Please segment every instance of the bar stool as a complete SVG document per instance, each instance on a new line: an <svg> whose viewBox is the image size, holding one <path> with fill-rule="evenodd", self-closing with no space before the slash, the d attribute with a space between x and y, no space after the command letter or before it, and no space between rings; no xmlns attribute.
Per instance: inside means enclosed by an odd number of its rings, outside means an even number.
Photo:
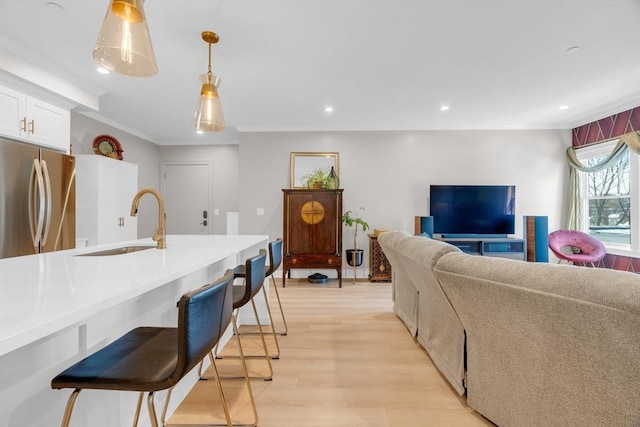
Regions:
<svg viewBox="0 0 640 427"><path fill-rule="evenodd" d="M240 350L242 347L241 340L237 321L239 309L249 303L251 303L264 353L264 355L231 355L222 356L218 354L216 345L215 352L215 357L222 359L227 358L263 358L267 361L268 369L268 375L264 376L255 376L250 378L258 378L266 380L264 381L272 380L273 374L273 370L271 362L271 357L267 346L255 303L254 298L263 286L265 278L265 269L267 250L261 249L257 255L246 260L244 267L245 274L243 284L233 286L233 306L234 312L232 317L232 321L234 325L234 331ZM224 376L221 378L240 378L238 377ZM203 380L202 371L202 365L201 363L200 373ZM237 277L234 272L234 279Z"/></svg>
<svg viewBox="0 0 640 427"><path fill-rule="evenodd" d="M271 355L273 359L278 359L280 355L280 349L276 334L281 335L287 335L288 331L288 328L274 274L279 267L282 261L282 239L279 238L274 241L270 242L268 246L269 252L269 265L265 267L265 277L270 277L273 284L273 288L276 294L280 312L284 327L284 330L278 331L275 328L275 324L265 287L262 288L271 326L271 333L272 333L276 348L276 353ZM246 277L246 270L245 265L240 264L234 268L234 276L237 278L242 278Z"/></svg>
<svg viewBox="0 0 640 427"><path fill-rule="evenodd" d="M278 303L284 329L280 331L275 331L275 324L271 315L270 307L268 305L269 316L272 323L272 329L279 335L287 335L288 331L288 327L282 305L274 274L280 266L282 261L282 246L283 242L281 238L278 238L268 244L269 256L269 264L265 269L265 277L269 277L271 279ZM244 277L245 272L243 265L238 265L234 270L234 277ZM265 290L265 300L268 302Z"/></svg>
<svg viewBox="0 0 640 427"><path fill-rule="evenodd" d="M232 319L233 303L233 272L229 270L219 280L183 295L178 302L178 327L140 327L132 330L112 343L73 365L55 377L50 384L53 389L74 388L68 400L62 423L63 427L68 426L76 399L83 389L131 391L140 392L133 425L137 426L144 393L148 393L147 406L152 427L159 427L154 404L154 392L169 389L162 415L162 422L165 426L165 418L172 388L213 349ZM227 426L233 426L217 370L214 364L220 397ZM251 400L257 425L257 415L250 383L247 379Z"/></svg>

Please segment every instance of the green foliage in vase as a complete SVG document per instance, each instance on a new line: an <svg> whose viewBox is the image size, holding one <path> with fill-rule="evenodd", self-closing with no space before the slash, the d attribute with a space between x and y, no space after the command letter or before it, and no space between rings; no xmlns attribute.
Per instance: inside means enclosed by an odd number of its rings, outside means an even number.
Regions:
<svg viewBox="0 0 640 427"><path fill-rule="evenodd" d="M329 168L318 168L305 175L301 177L301 182L303 187L310 188L328 188L329 186L328 180L329 176Z"/></svg>

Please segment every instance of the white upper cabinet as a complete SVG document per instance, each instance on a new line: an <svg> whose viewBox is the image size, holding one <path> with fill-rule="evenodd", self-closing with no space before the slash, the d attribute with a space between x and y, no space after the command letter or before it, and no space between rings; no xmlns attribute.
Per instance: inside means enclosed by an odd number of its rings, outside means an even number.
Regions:
<svg viewBox="0 0 640 427"><path fill-rule="evenodd" d="M0 85L0 134L9 137L22 140L34 144L59 151L68 152L70 145L70 111L24 94L22 92Z"/></svg>
<svg viewBox="0 0 640 427"><path fill-rule="evenodd" d="M22 128L26 110L26 95L12 89L0 86L0 134L15 138L22 138L23 136Z"/></svg>

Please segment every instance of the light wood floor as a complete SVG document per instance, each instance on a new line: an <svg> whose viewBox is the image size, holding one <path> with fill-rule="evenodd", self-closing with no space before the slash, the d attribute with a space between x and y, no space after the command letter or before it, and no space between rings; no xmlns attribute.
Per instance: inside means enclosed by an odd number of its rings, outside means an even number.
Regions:
<svg viewBox="0 0 640 427"><path fill-rule="evenodd" d="M391 289L389 283L377 283L344 281L341 290L333 280L327 285L311 285L303 281L290 280L285 289L279 288L289 327L289 334L280 338L281 358L273 361L274 376L272 381L251 380L258 409L260 427L353 427L494 426L490 422L468 407L435 368L428 355L412 338L404 326L392 311ZM169 421L173 424L224 423L215 381L199 381ZM235 423L252 421L248 396L240 380L222 380ZM239 370L239 361L223 357L217 364L222 371ZM251 370L257 372L267 367L263 360L251 360ZM271 302L277 330L280 324L272 291ZM256 351L250 336L246 341L245 352ZM222 354L235 350L236 346L232 339Z"/></svg>

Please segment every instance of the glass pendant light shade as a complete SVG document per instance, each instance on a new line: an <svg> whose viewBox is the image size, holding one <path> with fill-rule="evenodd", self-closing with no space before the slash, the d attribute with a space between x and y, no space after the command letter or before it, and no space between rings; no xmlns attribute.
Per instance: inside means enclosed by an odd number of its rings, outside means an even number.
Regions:
<svg viewBox="0 0 640 427"><path fill-rule="evenodd" d="M158 70L154 53L143 8L144 0L111 0L93 52L94 59L103 67L111 71L131 76L151 76L156 74Z"/></svg>
<svg viewBox="0 0 640 427"><path fill-rule="evenodd" d="M201 35L203 40L208 44L208 73L201 75L202 87L194 115L193 122L194 128L200 133L205 131L210 132L216 132L225 130L225 123L222 108L217 89L221 80L212 74L211 67L211 45L218 42L219 38L218 35L210 31L204 31Z"/></svg>
<svg viewBox="0 0 640 427"><path fill-rule="evenodd" d="M215 75L201 74L202 86L201 91L193 118L193 125L196 130L201 131L214 132L223 131L226 127L221 104L217 89L221 80Z"/></svg>

